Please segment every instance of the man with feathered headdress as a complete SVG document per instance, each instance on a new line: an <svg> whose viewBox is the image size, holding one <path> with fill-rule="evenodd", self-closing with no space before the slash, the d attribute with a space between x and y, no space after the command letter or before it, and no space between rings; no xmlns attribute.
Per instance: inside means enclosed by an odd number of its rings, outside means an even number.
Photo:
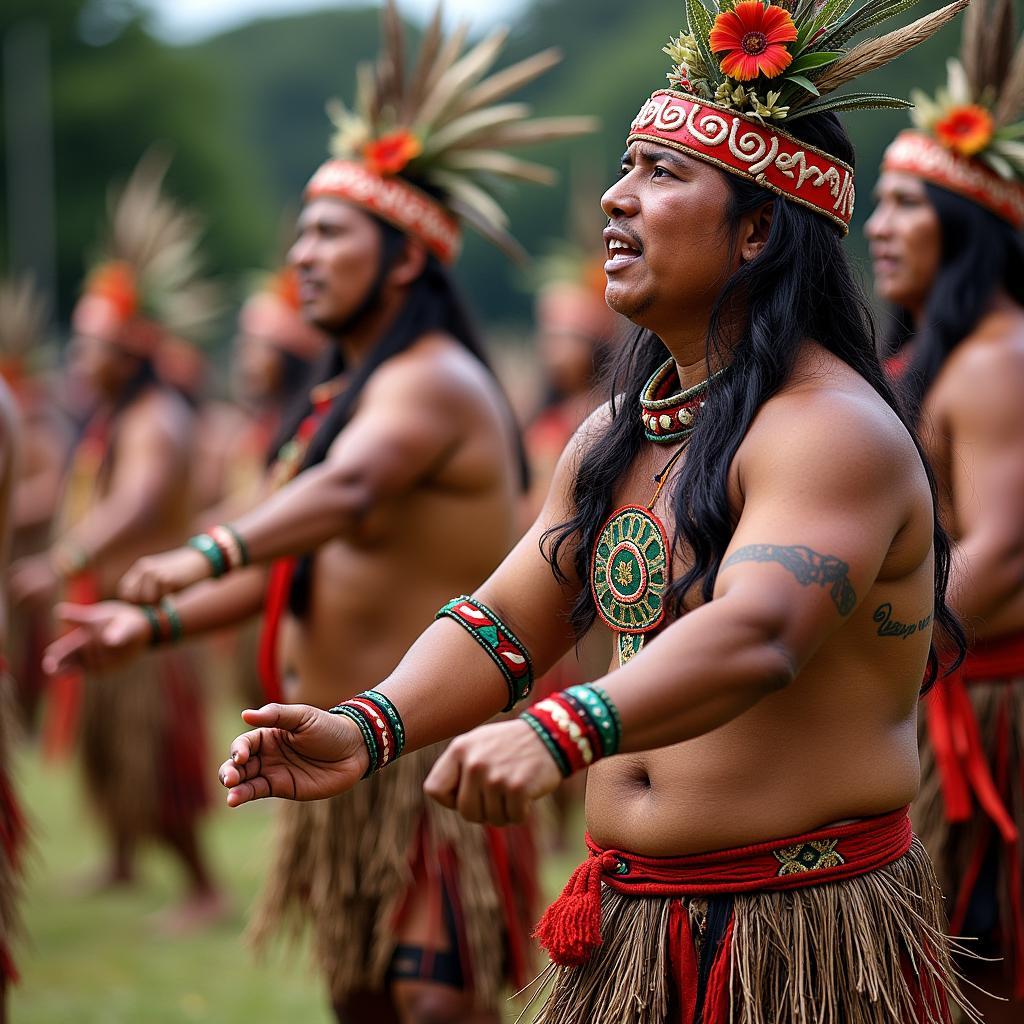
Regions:
<svg viewBox="0 0 1024 1024"><path fill-rule="evenodd" d="M91 391L96 405L74 453L55 541L46 553L21 560L11 568L11 590L14 600L28 606L49 606L59 594L83 606L113 595L119 577L140 556L186 537L192 509L189 490L195 412L183 396L158 376L164 345L207 325L216 311L216 291L198 275L199 224L163 192L167 161L153 151L144 157L122 190L111 194L105 251L91 269L73 313L70 358L73 372ZM168 927L186 927L221 915L222 901L200 849L197 824L209 798L203 777L204 727L199 681L185 653L170 652L150 658L138 673L107 672L87 663L85 678L69 674L56 682L50 713L51 739L58 743L79 729L86 784L109 841L110 864L103 882L116 885L133 880L138 843L155 839L178 856L190 891L179 912L167 918ZM160 751L172 745L178 751L172 771L157 776Z"/></svg>
<svg viewBox="0 0 1024 1024"><path fill-rule="evenodd" d="M901 132L885 153L875 209L867 224L878 294L898 309L891 364L921 422L921 430L940 481L946 517L956 541L951 580L954 606L968 626L972 646L962 666L939 682L926 704L921 730L923 783L912 816L935 863L950 907L952 933L980 939L977 951L1002 963L965 962L964 971L983 990L976 999L987 1021L1018 1021L1024 1013L1024 717L1024 292L1024 42L1018 40L1012 0L975 0L965 16L960 58L949 62L947 86L934 97L916 92L912 129ZM989 992L1011 1001L989 999Z"/></svg>
<svg viewBox="0 0 1024 1024"><path fill-rule="evenodd" d="M576 434L562 457L543 512L519 545L474 595L454 597L382 684L334 710L274 705L244 715L252 730L236 738L220 773L231 807L269 796L311 801L344 791L366 770L457 733L425 783L428 793L473 821L514 822L564 778L587 767L587 858L540 921L536 934L552 957L551 989L536 1019L547 1024L948 1024L954 1002L973 1015L959 988L934 872L907 814L919 777L915 719L923 672L934 682L933 619L953 648L964 639L944 598L949 554L927 462L879 361L868 307L842 245L855 205L853 146L835 110L908 105L889 96L833 91L929 37L967 4L960 0L897 30L848 46L854 37L909 7L905 0L784 0L687 0L686 30L670 42L669 86L650 96L630 125L619 177L604 194L607 303L637 326L621 354L615 392ZM544 670L591 629L603 634L616 653L601 679L547 696L513 721L479 724L526 694L521 679Z"/></svg>
<svg viewBox="0 0 1024 1024"><path fill-rule="evenodd" d="M177 630L192 634L264 611L261 665L268 698L332 707L339 694L363 691L390 672L449 589L471 590L490 572L516 539L523 456L510 409L490 368L448 271L458 253L464 224L509 252L519 252L495 193L503 180L552 181L548 168L510 156L505 149L591 130L590 118L531 119L528 105L504 99L557 63L560 55L549 50L491 74L507 33L499 29L466 51L466 28L444 34L439 9L426 31L415 67L406 67L397 7L389 0L383 8L384 50L375 67L360 68L354 110L332 105L332 156L311 176L291 253L305 316L332 339L332 354L319 383L284 424L271 477L277 493L232 524L211 528L183 549L140 561L122 582L122 593L135 602L167 602L140 610L111 604L104 627L83 629L53 649L53 659L124 656ZM435 745L368 780L337 800L282 808L278 854L254 928L258 939L280 924L308 924L339 1020L498 1021L497 999L504 983L528 980L527 931L534 862L527 833L477 829L425 800L421 784L442 749ZM443 686L435 695L440 709L450 701Z"/></svg>

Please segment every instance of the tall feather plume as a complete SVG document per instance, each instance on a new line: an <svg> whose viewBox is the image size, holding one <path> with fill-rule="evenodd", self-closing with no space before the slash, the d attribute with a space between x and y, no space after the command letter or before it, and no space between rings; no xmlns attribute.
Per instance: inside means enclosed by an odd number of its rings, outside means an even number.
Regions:
<svg viewBox="0 0 1024 1024"><path fill-rule="evenodd" d="M1013 54L1014 41L1016 37L1013 0L973 0L964 16L960 60L966 73L974 100L979 100L990 90L996 95L1005 80Z"/></svg>
<svg viewBox="0 0 1024 1024"><path fill-rule="evenodd" d="M1024 38L1022 38L1015 52L994 112L996 125L1005 126L1014 122L1024 116Z"/></svg>
<svg viewBox="0 0 1024 1024"><path fill-rule="evenodd" d="M167 151L154 147L145 152L126 184L108 194L108 228L103 259L123 262L132 268L142 299L144 313L156 319L169 329L192 340L198 340L222 310L220 288L201 276L202 264L200 245L203 228L199 218L165 195L164 182L171 158Z"/></svg>
<svg viewBox="0 0 1024 1024"><path fill-rule="evenodd" d="M17 278L0 279L0 357L8 359L21 359L29 356L45 338L49 322L49 306L37 288L31 275L27 274Z"/></svg>
<svg viewBox="0 0 1024 1024"><path fill-rule="evenodd" d="M888 64L910 49L929 38L943 26L968 6L971 0L954 0L954 2L901 28L880 37L862 42L829 66L814 83L821 95L833 91L852 80Z"/></svg>

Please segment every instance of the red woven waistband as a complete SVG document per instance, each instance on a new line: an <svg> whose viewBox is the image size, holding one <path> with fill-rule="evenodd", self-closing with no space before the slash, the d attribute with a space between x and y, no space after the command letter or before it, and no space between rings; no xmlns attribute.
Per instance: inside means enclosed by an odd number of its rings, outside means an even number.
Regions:
<svg viewBox="0 0 1024 1024"><path fill-rule="evenodd" d="M864 875L893 863L909 851L913 837L907 806L886 814L823 828L805 834L716 852L678 857L648 857L614 849L602 849L587 835L590 857L574 871L561 895L546 911L534 934L556 964L577 966L585 962L600 943L600 888L602 883L622 893L637 896L695 896L758 891L778 891L811 887Z"/></svg>

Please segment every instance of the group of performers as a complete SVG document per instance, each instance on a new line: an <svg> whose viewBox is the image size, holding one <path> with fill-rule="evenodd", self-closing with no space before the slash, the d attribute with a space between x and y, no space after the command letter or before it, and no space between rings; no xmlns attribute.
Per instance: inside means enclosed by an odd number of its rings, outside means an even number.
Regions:
<svg viewBox="0 0 1024 1024"><path fill-rule="evenodd" d="M550 50L495 72L503 31L469 47L435 15L410 63L394 1L385 0L381 56L360 72L353 109L333 103L330 157L309 179L288 261L243 307L235 353L244 414L200 407L187 344L218 311L217 291L198 274L196 221L164 196L162 160L147 156L112 207L106 255L88 276L73 317L69 369L95 399L79 429L52 538L12 564L8 591L22 621L54 606L65 631L36 655L50 681L45 736L57 748L77 735L86 782L110 841L110 882L131 880L138 843L156 838L180 857L189 893L165 924L180 931L217 918L225 905L197 828L212 781L203 694L188 641L213 636L258 670L262 695L218 772L230 806L278 797L276 853L249 931L258 946L277 933L307 934L338 1021L497 1023L510 991L533 993L524 1018L548 1024L915 1024L1020 1020L1024 1010L1024 241L1024 46L1017 47L1012 0L958 0L897 30L869 33L908 4L753 0L687 5L685 27L667 44L668 84L644 101L628 132L619 176L603 195L605 261L599 287L586 251L550 262L538 292L538 332L552 387L525 439L451 275L464 225L516 253L500 198L502 180L550 182L550 171L507 150L592 131L588 117L535 118L511 96L558 62ZM893 309L881 338L842 242L854 215L854 149L839 112L909 104L877 93L835 91L927 39L963 11L961 53L938 96L914 95L913 125L887 148L867 228L878 298ZM586 858L541 915L533 804L586 772ZM25 833L5 767L11 739L0 730L0 978L11 980L17 854ZM0 442L0 536L18 529L26 434L5 414ZM199 474L190 459L196 434L214 437Z"/></svg>

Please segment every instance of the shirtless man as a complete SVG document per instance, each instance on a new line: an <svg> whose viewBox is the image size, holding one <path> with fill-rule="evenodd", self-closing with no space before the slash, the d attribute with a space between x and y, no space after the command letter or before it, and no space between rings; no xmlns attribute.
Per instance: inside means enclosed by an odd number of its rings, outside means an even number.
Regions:
<svg viewBox="0 0 1024 1024"><path fill-rule="evenodd" d="M1024 829L1024 803L1020 782L1024 759L1019 737L1024 734L1024 242L1024 162L1019 162L1017 181L1005 181L985 165L986 147L969 157L948 144L947 127L955 117L1001 117L1001 125L1024 116L1024 109L1004 109L1000 93L1008 71L989 39L989 29L1012 5L980 3L965 17L962 72L974 105L932 110L924 103L915 112L916 130L902 133L887 152L876 193L876 207L865 229L871 245L877 293L900 311L900 348L892 359L921 422L922 435L939 480L941 505L955 542L950 586L951 602L968 627L972 647L960 672L946 678L927 704L926 730L922 730L923 789L912 810L916 828L934 861L950 907L952 933L979 939L971 948L1001 963L964 962L963 968L982 989L1010 1002L976 996L987 1022L1017 1022L1024 1013L1024 873L1020 837ZM947 739L954 729L971 738L970 748L957 757ZM899 636L896 612L881 618L879 627Z"/></svg>
<svg viewBox="0 0 1024 1024"><path fill-rule="evenodd" d="M275 704L243 714L253 730L237 738L220 773L231 807L272 795L307 801L340 791L401 752L473 728L501 707L507 691L485 644L484 623L531 656L536 672L551 666L583 629L612 624L619 665L597 682L548 697L517 721L484 725L453 741L428 778L427 792L473 821L513 822L567 773L589 764L587 815L591 853L537 929L557 966L540 1021L630 1024L675 1021L940 1021L957 989L928 857L910 832L906 807L917 790L916 706L929 655L932 615L956 637L956 626L943 601L949 544L937 521L928 471L877 362L864 303L842 251L840 235L851 210L827 190L853 154L835 115L808 114L787 133L731 110L750 151L795 153L819 167L818 187L780 175L764 190L730 147L729 122L685 92L656 92L634 121L620 179L605 195L608 303L638 326L625 355L624 394L589 420L563 457L545 509L530 532L472 599L457 599L367 699L343 702L335 712ZM879 607L922 626L905 641L877 635ZM674 541L669 565L658 516ZM380 722L364 707L368 698L385 712Z"/></svg>
<svg viewBox="0 0 1024 1024"><path fill-rule="evenodd" d="M9 612L6 588L0 588L0 817L2 837L0 844L0 1024L6 1024L7 988L18 979L11 946L20 929L17 901L20 894L20 861L25 839L25 822L14 792L10 771L14 737L20 722L13 682L7 671L5 654L9 638ZM6 567L13 533L14 496L19 477L19 461L21 442L21 429L15 397L4 380L0 379L0 567Z"/></svg>
<svg viewBox="0 0 1024 1024"><path fill-rule="evenodd" d="M99 403L79 442L65 488L63 518L56 540L47 551L15 562L10 573L11 598L24 606L51 608L61 591L83 606L112 596L124 571L143 554L164 548L186 537L192 508L188 484L195 414L182 396L159 379L154 366L169 328L156 320L157 310L171 319L184 307L192 317L205 284L169 265L167 252L192 263L193 224L160 192L165 166L146 156L122 191L112 218L109 258L92 269L72 316L71 370L85 380ZM221 915L224 905L199 846L198 823L210 795L204 783L203 712L198 678L184 653L174 652L151 657L131 673L91 671L85 679L66 675L54 689L60 716L79 723L85 779L110 844L110 862L102 884L121 884L133 881L136 848L143 839L154 839L170 848L185 869L189 890L185 901L161 923L173 931L209 921ZM172 772L156 777L159 750L171 743L178 752Z"/></svg>
<svg viewBox="0 0 1024 1024"><path fill-rule="evenodd" d="M259 507L180 550L141 560L123 579L122 594L132 602L152 602L183 590L170 607L185 635L216 628L265 609L264 684L283 699L326 708L336 703L339 684L352 696L388 675L445 598L477 587L514 544L523 479L521 450L511 414L444 266L456 256L458 232L446 189L432 185L432 162L415 160L419 144L399 130L324 164L309 184L290 260L297 270L305 315L334 342L334 358L301 414L285 425L283 448L270 477L284 484ZM316 955L340 1021L498 1022L497 997L505 979L525 984L533 864L527 833L478 829L423 798L422 785L440 750L428 747L390 772L332 801L284 808L277 860L254 928L258 939L280 923L312 925ZM116 603L95 609L77 632L51 650L54 668L73 659L123 658L144 647L152 632L143 611ZM524 122L516 115L518 140L589 128L589 121ZM507 89L553 65L547 53L501 73ZM411 93L388 101L415 120L423 97ZM470 148L460 155L518 167L509 156ZM226 561L238 568L225 580L203 582ZM500 223L484 222L489 236L510 243ZM471 63L500 42L501 32L483 42ZM404 150L404 158L383 171L378 159ZM338 133L332 149L345 154L349 136ZM434 158L445 164L448 154L440 145Z"/></svg>

